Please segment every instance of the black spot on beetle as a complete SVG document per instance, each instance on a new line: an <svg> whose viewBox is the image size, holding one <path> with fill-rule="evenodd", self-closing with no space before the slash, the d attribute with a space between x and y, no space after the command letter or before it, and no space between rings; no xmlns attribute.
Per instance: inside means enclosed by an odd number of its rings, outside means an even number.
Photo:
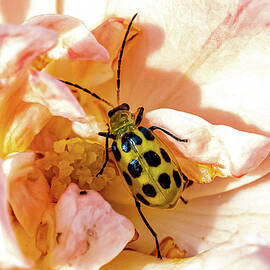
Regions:
<svg viewBox="0 0 270 270"><path fill-rule="evenodd" d="M127 184L131 186L132 184L132 180L130 176L124 171L123 170L123 175L127 183Z"/></svg>
<svg viewBox="0 0 270 270"><path fill-rule="evenodd" d="M119 150L118 149L116 142L114 141L112 144L112 151L116 160L116 161L120 161L121 157L121 154Z"/></svg>
<svg viewBox="0 0 270 270"><path fill-rule="evenodd" d="M144 194L149 197L155 197L156 195L157 194L155 189L153 185L149 184L144 184L146 185L143 185L142 189Z"/></svg>
<svg viewBox="0 0 270 270"><path fill-rule="evenodd" d="M181 185L181 178L178 171L173 170L173 177L175 181L177 187L179 188Z"/></svg>
<svg viewBox="0 0 270 270"><path fill-rule="evenodd" d="M192 185L193 183L193 181L189 180L187 176L182 172L182 176L184 181L185 181L184 185L184 189L185 189Z"/></svg>
<svg viewBox="0 0 270 270"><path fill-rule="evenodd" d="M142 203L149 206L150 204L144 197L144 196L139 193L137 193L136 196L137 199Z"/></svg>
<svg viewBox="0 0 270 270"><path fill-rule="evenodd" d="M156 167L160 165L161 164L161 160L158 154L155 152L151 150L149 151L144 153L144 157L147 162L149 166Z"/></svg>
<svg viewBox="0 0 270 270"><path fill-rule="evenodd" d="M127 135L131 136L130 137L131 142L132 141L137 145L141 145L142 143L142 139L137 135L133 133Z"/></svg>
<svg viewBox="0 0 270 270"><path fill-rule="evenodd" d="M160 151L162 156L165 161L169 163L171 160L171 159L166 151L162 148L160 148Z"/></svg>
<svg viewBox="0 0 270 270"><path fill-rule="evenodd" d="M139 126L138 128L139 130L144 136L147 140L154 140L154 137L150 130L142 126Z"/></svg>
<svg viewBox="0 0 270 270"><path fill-rule="evenodd" d="M122 137L122 150L127 153L131 150L131 143L134 143L136 145L141 145L142 143L142 139L138 136L132 132L131 132L124 134Z"/></svg>
<svg viewBox="0 0 270 270"><path fill-rule="evenodd" d="M170 177L167 173L163 173L159 175L158 180L158 181L162 188L166 189L170 188L171 180L170 181Z"/></svg>
<svg viewBox="0 0 270 270"><path fill-rule="evenodd" d="M128 170L131 175L133 178L137 178L140 177L142 171L142 167L139 162L139 161L135 159L131 161L128 165Z"/></svg>
<svg viewBox="0 0 270 270"><path fill-rule="evenodd" d="M188 177L183 173L182 172L183 178L184 181L189 181Z"/></svg>
<svg viewBox="0 0 270 270"><path fill-rule="evenodd" d="M130 142L125 136L125 134L122 138L122 150L127 153L131 150L131 147Z"/></svg>

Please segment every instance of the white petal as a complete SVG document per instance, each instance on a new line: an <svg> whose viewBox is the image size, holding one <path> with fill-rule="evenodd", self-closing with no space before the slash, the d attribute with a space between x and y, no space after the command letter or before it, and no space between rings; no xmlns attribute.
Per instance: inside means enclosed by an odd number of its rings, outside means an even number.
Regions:
<svg viewBox="0 0 270 270"><path fill-rule="evenodd" d="M194 199L190 199L186 206L180 200L175 208L166 210L147 207L141 207L147 219L157 233L160 240L168 236L173 237L180 248L187 250L187 256L193 256L212 248L216 245L225 242L234 237L236 233L240 232L247 235L256 231L270 244L270 231L268 225L270 221L270 203L269 199L270 181L270 175L267 175L261 179L237 189L211 196ZM133 200L129 193L123 189L121 197L129 198L129 203L123 201L117 204L116 199L112 204L113 208L120 213L127 216L134 224L140 235L139 239L130 245L137 250L149 253L156 247L152 236L145 226L138 213Z"/></svg>
<svg viewBox="0 0 270 270"><path fill-rule="evenodd" d="M247 238L238 236L237 239L233 239L222 244L216 246L212 249L201 254L195 257L188 258L184 260L170 259L163 259L162 261L156 258L132 251L124 251L109 264L101 268L103 270L126 269L125 270L191 270L222 270L226 269L235 270L243 269L248 270L268 270L270 266L270 258L269 254L270 250L269 246L258 236L254 235L254 237Z"/></svg>

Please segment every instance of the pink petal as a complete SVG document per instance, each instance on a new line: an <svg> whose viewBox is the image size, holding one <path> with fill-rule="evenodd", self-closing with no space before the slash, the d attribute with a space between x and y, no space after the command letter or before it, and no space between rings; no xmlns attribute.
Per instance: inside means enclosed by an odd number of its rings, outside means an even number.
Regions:
<svg viewBox="0 0 270 270"><path fill-rule="evenodd" d="M9 217L8 206L8 198L7 179L3 171L2 161L0 161L0 180L1 178L0 185L0 223L0 265L2 269L13 268L11 267L27 268L31 267L31 262L26 260L23 256L17 244L15 236L12 229Z"/></svg>
<svg viewBox="0 0 270 270"><path fill-rule="evenodd" d="M33 167L33 163L35 158L35 153L28 152L30 153L20 153L12 156L4 162L9 164L9 168L8 179L10 188L9 195L9 202L17 219L29 236L34 237L37 229L37 228L41 221L43 215L48 206L51 201L50 193L50 189L47 181L41 172Z"/></svg>
<svg viewBox="0 0 270 270"><path fill-rule="evenodd" d="M31 64L34 58L46 52L55 46L57 42L57 33L51 30L36 26L10 25L1 25L0 28L0 78L8 77L16 74L26 66Z"/></svg>
<svg viewBox="0 0 270 270"><path fill-rule="evenodd" d="M188 139L188 143L180 143L168 136L166 138L172 147L176 150L176 154L180 155L181 153L186 157L200 163L217 165L226 176L240 176L249 173L257 168L267 156L270 150L270 138L261 135L239 131L227 126L216 126L211 124L197 116L174 110L168 109L158 109L150 112L146 114L146 119L149 121L149 125L156 125L164 128L180 138ZM267 167L264 174L270 171Z"/></svg>
<svg viewBox="0 0 270 270"><path fill-rule="evenodd" d="M81 59L98 61L96 60L105 61L109 61L109 55L106 49L101 45L97 41L94 36L85 26L81 21L75 18L68 16L59 15L53 14L55 15L42 15L32 18L25 23L27 25L36 25L40 26L54 30L58 33L60 41L55 49L49 53L50 57L56 59L62 57L66 57L71 60L79 58ZM57 57L54 56L58 53Z"/></svg>
<svg viewBox="0 0 270 270"><path fill-rule="evenodd" d="M24 101L30 102L35 103L33 102L39 103L43 105L48 108L52 115L60 116L65 117L73 121L78 121L83 122L85 117L85 113L77 100L72 94L67 86L63 83L52 77L44 72L37 72L32 70L30 71L29 80L30 87L25 96L24 97Z"/></svg>
<svg viewBox="0 0 270 270"><path fill-rule="evenodd" d="M74 184L70 184L69 186L58 202L56 209L56 219L57 225L56 229L58 233L58 244L52 254L52 265L59 267L67 265L73 269L97 269L112 259L124 248L127 243L134 235L134 229L132 223L124 217L116 213L106 201L95 191L87 191L87 194L80 195L80 189Z"/></svg>

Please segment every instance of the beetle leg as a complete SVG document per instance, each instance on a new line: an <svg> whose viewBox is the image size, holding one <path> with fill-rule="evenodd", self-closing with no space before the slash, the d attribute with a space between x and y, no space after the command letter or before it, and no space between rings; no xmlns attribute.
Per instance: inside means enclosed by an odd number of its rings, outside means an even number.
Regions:
<svg viewBox="0 0 270 270"><path fill-rule="evenodd" d="M154 231L146 219L141 210L141 205L135 198L135 203L138 211L146 226L148 228L155 239L157 251L157 257L161 259L162 259L161 253L160 252L160 248L156 232Z"/></svg>
<svg viewBox="0 0 270 270"><path fill-rule="evenodd" d="M108 136L108 132L98 132L99 137L100 136L107 137Z"/></svg>
<svg viewBox="0 0 270 270"><path fill-rule="evenodd" d="M185 181L183 188L183 191L189 186L194 183L192 182L194 181L189 180L183 173L183 177ZM185 200L181 195L180 198L184 204L187 204L188 202L189 201Z"/></svg>
<svg viewBox="0 0 270 270"><path fill-rule="evenodd" d="M188 140L186 139L181 139L177 137L168 131L160 127L156 126L152 126L149 128L151 131L155 131L153 130L157 129L161 131L170 136L176 140L182 142L188 142Z"/></svg>
<svg viewBox="0 0 270 270"><path fill-rule="evenodd" d="M111 134L108 132L98 132L98 135L103 137L107 137L115 140L116 138L116 136L112 134Z"/></svg>
<svg viewBox="0 0 270 270"><path fill-rule="evenodd" d="M188 202L189 201L185 200L181 195L180 198L184 204L187 204Z"/></svg>
<svg viewBox="0 0 270 270"><path fill-rule="evenodd" d="M143 107L139 107L138 110L139 110L138 115L137 115L135 124L138 125L141 123L143 116L144 108Z"/></svg>
<svg viewBox="0 0 270 270"><path fill-rule="evenodd" d="M184 190L193 184L193 181L188 179L186 181L184 177L184 179L185 181L183 189Z"/></svg>
<svg viewBox="0 0 270 270"><path fill-rule="evenodd" d="M108 133L102 132L97 133L101 136L105 136L106 137L105 148L105 161L101 169L96 175L97 178L99 176L97 175L102 175L103 171L107 164L109 160L109 150L108 143L110 135L110 134L111 133L107 132Z"/></svg>

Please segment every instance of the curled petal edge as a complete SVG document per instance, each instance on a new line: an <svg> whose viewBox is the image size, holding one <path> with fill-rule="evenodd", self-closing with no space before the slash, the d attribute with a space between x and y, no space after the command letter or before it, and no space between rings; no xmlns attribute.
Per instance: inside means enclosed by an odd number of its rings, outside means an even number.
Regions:
<svg viewBox="0 0 270 270"><path fill-rule="evenodd" d="M205 182L211 182L215 176L227 177L229 176L236 177L240 177L249 173L258 168L267 157L270 151L270 138L257 134L239 131L228 126L218 125L213 125L198 116L170 109L159 109L148 112L145 117L148 125L152 125L159 126L167 130L176 136L183 139L188 139L187 143L178 142L171 137L159 133L171 147L179 161L180 165L183 164L182 169L191 179L200 183ZM191 162L195 169L196 165L200 170L203 169L208 176L206 181L197 177L194 180L194 176L189 168ZM262 176L270 171L266 169ZM197 175L204 175L202 173Z"/></svg>

